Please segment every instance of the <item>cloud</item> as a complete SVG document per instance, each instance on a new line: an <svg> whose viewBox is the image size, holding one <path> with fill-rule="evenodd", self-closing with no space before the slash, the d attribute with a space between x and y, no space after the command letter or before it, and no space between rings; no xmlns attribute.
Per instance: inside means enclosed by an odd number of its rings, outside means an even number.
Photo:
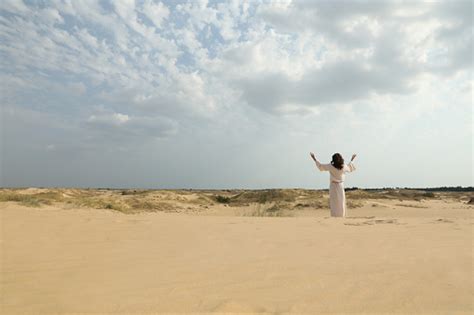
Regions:
<svg viewBox="0 0 474 315"><path fill-rule="evenodd" d="M108 115L102 114L98 116L94 115L91 115L86 122L96 125L115 126L119 126L124 124L128 122L130 119L128 115L118 113L114 113Z"/></svg>
<svg viewBox="0 0 474 315"><path fill-rule="evenodd" d="M148 0L149 1L145 1L143 5L143 9L142 13L146 15L152 22L156 27L161 28L162 26L163 21L167 19L169 16L170 12L167 6L160 2L156 4L156 3L153 2Z"/></svg>
<svg viewBox="0 0 474 315"><path fill-rule="evenodd" d="M319 1L290 1L276 4L270 3L259 7L257 14L272 27L280 32L291 33L301 33L305 32L321 34L328 40L344 48L364 47L370 45L370 43L377 35L377 29L385 17L388 16L395 6L394 2L384 1L347 1L341 2Z"/></svg>
<svg viewBox="0 0 474 315"><path fill-rule="evenodd" d="M235 88L241 91L242 99L251 105L272 113L280 113L278 109L287 104L298 104L316 106L370 99L371 94L400 94L413 93L424 74L440 75L453 74L459 71L472 71L472 16L461 12L473 7L468 1L459 1L456 5L434 4L413 5L404 2L372 1L356 2L293 1L267 4L258 7L257 14L270 29L265 30L256 44L244 43L225 52L225 68L232 72L232 66L241 69L229 82L235 83ZM449 34L442 38L447 31L457 35ZM456 16L463 16L458 21Z"/></svg>
<svg viewBox="0 0 474 315"><path fill-rule="evenodd" d="M142 116L133 116L104 109L89 116L85 122L85 124L90 131L91 139L99 139L109 141L118 141L125 143L132 141L146 141L147 139L160 138L175 134L177 131L177 123L169 119L157 116L146 117Z"/></svg>
<svg viewBox="0 0 474 315"><path fill-rule="evenodd" d="M8 82L31 82L44 80L44 75L78 94L88 93L92 104L110 102L135 115L143 115L149 112L177 120L198 117L212 117L237 101L277 115L292 107L295 112L305 113L305 108L368 99L373 94L406 94L416 91L417 80L422 74L444 75L472 69L472 15L464 13L473 6L468 2L416 4L390 1L360 1L331 3L323 1L293 1L273 3L211 4L205 1L180 4L167 4L155 1L91 2L86 6L73 2L56 2L50 6L27 6L20 2L4 4L0 29L3 42L2 51L4 57L3 72L9 74Z"/></svg>
<svg viewBox="0 0 474 315"><path fill-rule="evenodd" d="M367 62L350 61L329 63L320 68L307 71L299 79L293 79L289 76L278 72L266 74L259 77L244 78L236 82L237 86L243 91L243 99L250 105L271 111L287 104L300 104L312 106L318 106L336 103L350 102L369 98L372 93L381 94L404 94L413 92L413 87L409 84L417 74L417 70L405 66L397 61L395 57L388 56L387 49L375 57L384 60L378 64Z"/></svg>
<svg viewBox="0 0 474 315"><path fill-rule="evenodd" d="M413 122L428 113L439 113L451 103L463 109L446 115L457 118L469 108L472 91L473 22L471 1L414 2L410 1L234 1L230 2L200 1L52 1L48 2L0 1L0 73L2 106L16 110L2 126L12 138L7 140L11 162L23 143L23 150L46 150L57 153L66 148L71 152L119 147L129 149L155 142L168 143L168 149L183 150L197 140L209 144L208 155L217 150L210 146L232 148L234 143L244 155L256 157L257 153L244 151L285 147L285 141L295 141L290 135L311 139L312 134L322 132L327 140L340 137L328 121L337 118L342 125L350 121L350 127L380 132L388 125L384 135L393 141L408 119ZM29 134L33 134L39 145L28 148ZM365 137L371 132L353 130Z"/></svg>
<svg viewBox="0 0 474 315"><path fill-rule="evenodd" d="M210 4L206 2L193 2L176 5L150 1L139 2L129 1L113 2L107 5L100 2L91 2L86 6L73 2L58 2L49 7L26 6L21 2L3 4L2 10L12 15L2 15L1 33L4 44L2 51L9 63L4 63L4 70L20 80L37 75L40 71L55 72L66 78L81 76L88 85L105 87L99 92L112 100L114 95L129 103L150 103L154 99L155 109L165 103L184 104L175 106L182 112L207 112L228 101L220 99L223 88L228 96L242 94L248 103L266 110L284 105L278 100L309 105L344 101L349 97L364 97L372 93L405 93L411 91L408 80L414 81L417 75L428 72L438 75L450 74L470 68L472 48L472 16L466 13L472 6L470 2L412 4L403 2L382 1L340 2L310 1L240 4ZM266 95L277 88L278 92L264 103L258 94ZM125 100L123 91L131 91ZM341 71L349 71L343 79ZM212 36L213 29L220 36Z"/></svg>

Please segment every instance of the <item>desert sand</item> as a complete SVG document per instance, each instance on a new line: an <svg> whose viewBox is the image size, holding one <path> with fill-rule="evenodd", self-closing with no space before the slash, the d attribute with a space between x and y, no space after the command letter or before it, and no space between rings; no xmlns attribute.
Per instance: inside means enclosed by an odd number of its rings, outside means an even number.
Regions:
<svg viewBox="0 0 474 315"><path fill-rule="evenodd" d="M149 314L154 313L305 314L472 314L474 310L473 265L473 206L467 203L472 193L430 193L414 191L390 191L368 192L360 190L348 192L348 218L331 218L327 204L327 191L287 190L253 191L157 191L122 190L35 189L12 190L1 189L0 193L1 251L0 305L2 314L27 313L132 313Z"/></svg>

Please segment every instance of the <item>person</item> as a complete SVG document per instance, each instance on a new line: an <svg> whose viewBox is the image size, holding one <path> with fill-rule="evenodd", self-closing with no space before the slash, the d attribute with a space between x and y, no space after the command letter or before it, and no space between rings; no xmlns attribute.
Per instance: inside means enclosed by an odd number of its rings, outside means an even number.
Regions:
<svg viewBox="0 0 474 315"><path fill-rule="evenodd" d="M352 172L356 170L355 166L353 162L357 155L353 153L351 160L349 164L345 165L343 157L339 153L335 153L332 157L332 160L330 164L322 164L315 156L313 152L310 152L310 155L316 164L317 168L321 171L330 171L330 187L329 191L330 197L330 206L331 216L336 217L346 217L346 206L344 186L345 173Z"/></svg>

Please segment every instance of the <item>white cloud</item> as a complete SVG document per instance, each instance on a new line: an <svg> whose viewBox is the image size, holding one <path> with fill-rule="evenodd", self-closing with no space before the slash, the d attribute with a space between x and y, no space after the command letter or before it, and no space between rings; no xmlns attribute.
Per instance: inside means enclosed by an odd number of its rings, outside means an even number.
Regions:
<svg viewBox="0 0 474 315"><path fill-rule="evenodd" d="M161 2L155 3L149 0L148 0L144 2L143 6L143 10L142 12L153 22L156 27L161 28L164 20L167 19L170 13L168 7Z"/></svg>
<svg viewBox="0 0 474 315"><path fill-rule="evenodd" d="M23 14L30 13L31 11L24 3L23 1L1 1L0 4L0 10L2 10L15 14Z"/></svg>
<svg viewBox="0 0 474 315"><path fill-rule="evenodd" d="M87 122L89 123L101 125L112 125L119 126L123 124L128 122L130 120L129 116L124 114L118 113L111 113L113 114L108 114L92 115L88 118Z"/></svg>
<svg viewBox="0 0 474 315"><path fill-rule="evenodd" d="M184 108L203 116L230 102L221 95L242 95L242 100L253 106L277 113L288 104L307 106L346 101L352 98L365 98L372 93L411 93L417 76L427 72L441 73L466 70L465 66L469 66L472 49L472 28L470 15L462 15L463 5L428 4L412 6L405 3L381 2L333 4L305 1L251 4L257 15L251 16L248 2L240 5L236 2L211 6L206 2L192 2L180 5L173 12L162 2L118 1L108 9L96 2L85 6L75 2L62 2L39 10L22 6L21 2L3 6L4 11L15 12L25 17L9 21L16 24L15 28L10 27L5 19L1 25L2 37L7 44L1 49L11 61L4 67L20 81L32 76L31 68L43 71L61 72L66 76L81 76L93 86L105 85L109 88L99 93L111 101L116 100L131 104L144 104L158 112L172 112L169 103L176 104L177 111L182 113ZM223 42L215 38L209 43L205 39L212 26L222 36ZM138 17L138 13L144 13L155 25L148 25ZM185 23L179 26L175 20L179 14L185 14ZM31 21L24 13L28 10L36 12ZM156 27L162 27L166 21L169 31L160 32ZM68 24L73 26L64 27L64 16L68 16ZM460 14L463 18L457 22L453 17ZM75 21L82 26L74 26Z"/></svg>
<svg viewBox="0 0 474 315"><path fill-rule="evenodd" d="M21 1L2 1L0 5L0 74L2 99L11 107L54 116L73 128L71 132L81 147L124 142L120 147L165 138L174 139L184 135L213 135L216 144L226 145L228 136L239 143L240 132L264 142L264 134L274 141L271 130L277 127L282 134L309 135L317 131L314 126L324 126L329 117L350 121L350 128L383 131L388 139L395 139L407 119L419 120L426 112L441 113L449 92L457 105L464 108L472 101L472 3L468 1L438 2L371 1L331 2L324 1L226 2L191 1L182 3L151 1L84 1L76 0L26 4ZM45 137L41 149L53 144L58 151L63 146ZM339 133L332 129L325 134L329 138ZM457 118L461 111L450 114ZM383 124L391 124L384 132Z"/></svg>
<svg viewBox="0 0 474 315"><path fill-rule="evenodd" d="M121 143L121 147L132 144L131 145L135 146L134 142L138 141L142 143L146 143L154 139L167 137L176 134L178 125L175 121L164 117L156 116L145 116L131 115L112 111L108 109L99 108L96 112L88 117L84 125L89 131L89 139L101 144L110 143Z"/></svg>

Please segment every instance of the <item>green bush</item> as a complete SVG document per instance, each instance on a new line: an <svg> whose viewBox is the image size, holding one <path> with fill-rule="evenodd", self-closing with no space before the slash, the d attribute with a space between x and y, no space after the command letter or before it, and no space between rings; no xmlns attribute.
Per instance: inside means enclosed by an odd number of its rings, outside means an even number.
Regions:
<svg viewBox="0 0 474 315"><path fill-rule="evenodd" d="M228 203L230 202L230 198L228 197L223 196L219 195L216 196L216 201L219 203Z"/></svg>

